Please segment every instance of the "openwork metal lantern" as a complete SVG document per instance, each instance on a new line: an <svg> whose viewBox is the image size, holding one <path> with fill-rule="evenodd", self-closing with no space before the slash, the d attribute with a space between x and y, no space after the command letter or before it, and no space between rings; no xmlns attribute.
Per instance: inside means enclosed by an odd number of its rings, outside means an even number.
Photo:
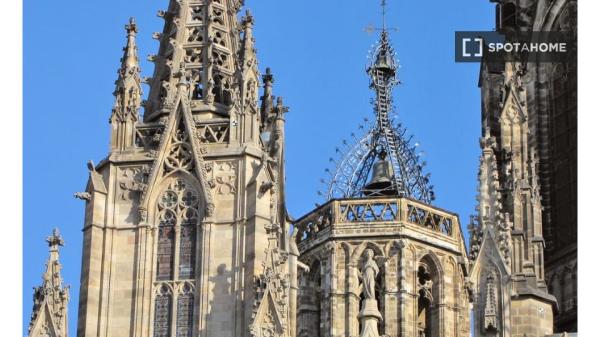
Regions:
<svg viewBox="0 0 600 337"><path fill-rule="evenodd" d="M319 193L328 200L339 198L352 198L364 196L393 195L408 197L430 204L434 199L433 187L429 181L429 174L423 174L424 162L420 160L417 150L418 143L411 145L412 137L407 137L405 128L392 117L393 107L392 90L400 82L396 79L398 66L393 48L390 43L387 30L383 29L378 43L371 55L371 64L366 68L370 79L370 88L375 91L376 96L373 101L375 116L374 122L367 119L359 128L361 135L352 134L353 142L344 142L343 148L337 148L338 159L330 159L336 166L325 171L329 174L328 179L322 179L326 190ZM392 168L389 177L382 177L388 166Z"/></svg>

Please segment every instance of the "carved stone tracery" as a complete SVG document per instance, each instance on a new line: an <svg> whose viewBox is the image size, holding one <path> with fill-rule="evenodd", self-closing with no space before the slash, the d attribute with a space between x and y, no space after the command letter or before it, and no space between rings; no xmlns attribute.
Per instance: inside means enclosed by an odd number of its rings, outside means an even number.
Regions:
<svg viewBox="0 0 600 337"><path fill-rule="evenodd" d="M136 199L139 203L139 194L147 189L147 181L149 173L149 169L148 166L143 166L139 167L130 167L124 168L120 170L119 186L121 191L120 192L120 196L121 200L132 200Z"/></svg>
<svg viewBox="0 0 600 337"><path fill-rule="evenodd" d="M196 277L195 265L197 251L196 238L196 230L199 223L199 213L201 202L200 196L196 188L185 180L179 178L172 180L159 197L157 204L158 234L156 265L156 280L161 282L158 286L158 293L155 300L155 329L154 336L170 336L170 327L175 325L177 337L192 337L194 298L193 283ZM175 312L172 312L172 303L176 303ZM179 289L175 294L169 289ZM177 260L179 265L174 266ZM178 252L174 249L178 246Z"/></svg>
<svg viewBox="0 0 600 337"><path fill-rule="evenodd" d="M494 331L498 330L497 309L498 311L497 284L497 278L496 273L490 272L486 278L485 288L486 288L485 296L484 319L484 324L483 328L485 331L489 330Z"/></svg>
<svg viewBox="0 0 600 337"><path fill-rule="evenodd" d="M237 190L237 162L233 161L225 161L223 162L216 162L214 170L213 170L215 186L216 193L220 195L234 195Z"/></svg>
<svg viewBox="0 0 600 337"><path fill-rule="evenodd" d="M189 172L193 169L194 161L194 157L188 135L184 128L183 123L180 122L176 131L171 138L171 142L165 162L165 172L169 172L177 170L181 170Z"/></svg>

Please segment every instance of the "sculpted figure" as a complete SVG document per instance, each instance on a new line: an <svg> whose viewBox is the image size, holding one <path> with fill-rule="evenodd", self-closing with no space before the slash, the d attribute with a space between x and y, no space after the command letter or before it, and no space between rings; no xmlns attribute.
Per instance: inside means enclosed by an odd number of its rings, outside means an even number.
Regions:
<svg viewBox="0 0 600 337"><path fill-rule="evenodd" d="M365 251L365 261L362 270L361 270L363 282L363 293L366 299L375 299L375 279L379 272L379 268L376 263L373 259L374 253L370 248Z"/></svg>

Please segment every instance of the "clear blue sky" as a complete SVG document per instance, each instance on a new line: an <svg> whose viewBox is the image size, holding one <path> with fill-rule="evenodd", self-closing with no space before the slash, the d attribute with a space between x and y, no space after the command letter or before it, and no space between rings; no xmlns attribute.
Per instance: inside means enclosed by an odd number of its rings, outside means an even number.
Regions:
<svg viewBox="0 0 600 337"><path fill-rule="evenodd" d="M113 101L114 82L125 39L123 26L131 15L137 18L140 32L138 41L144 76L151 76L154 67L145 60L145 55L157 53L158 43L150 38L153 31L162 31L162 20L156 17L156 10L167 8L168 0L142 0L64 1L26 0L24 4L24 215L23 327L26 335L32 304L32 287L39 284L47 255L47 248L44 239L55 226L60 227L67 245L62 250L63 275L66 283L71 285L70 334L75 337L77 316L84 203L72 197L73 193L84 190L87 177L86 161L92 159L97 163L107 155L109 140L109 116ZM275 94L284 96L290 111L287 117L287 191L289 211L296 218L308 212L319 199L316 192L336 146L356 130L363 117L372 113L365 67L367 51L377 38L362 31L367 25L380 23L378 0L322 1L246 0L256 19L255 33L261 70L270 65L275 75ZM479 65L454 63L454 30L492 30L494 22L494 6L485 0L423 1L389 0L388 24L400 30L391 36L402 66L399 74L403 84L396 90L395 101L400 119L421 144L437 197L435 205L459 213L464 228L474 210L479 149L480 117L480 95L477 86Z"/></svg>

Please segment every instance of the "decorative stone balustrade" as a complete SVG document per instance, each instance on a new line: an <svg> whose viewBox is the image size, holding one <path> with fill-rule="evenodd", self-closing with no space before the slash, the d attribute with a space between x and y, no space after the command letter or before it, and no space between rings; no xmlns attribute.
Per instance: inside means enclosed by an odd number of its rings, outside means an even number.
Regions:
<svg viewBox="0 0 600 337"><path fill-rule="evenodd" d="M297 220L295 224L298 230L296 237L296 243L307 241L317 236L319 232L330 230L337 227L346 227L354 225L385 224L408 224L417 226L452 237L459 232L458 218L452 214L426 204L408 198L392 197L385 197L375 198L371 197L362 199L337 199L331 200L310 213Z"/></svg>

